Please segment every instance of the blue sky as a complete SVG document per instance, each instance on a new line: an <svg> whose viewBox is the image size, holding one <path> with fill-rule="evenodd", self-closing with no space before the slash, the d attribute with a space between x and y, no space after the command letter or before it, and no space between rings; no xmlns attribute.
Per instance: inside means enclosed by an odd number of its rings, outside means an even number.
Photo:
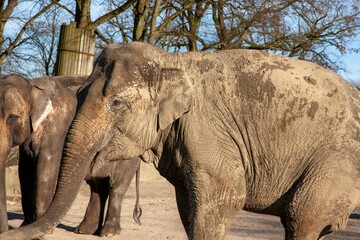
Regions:
<svg viewBox="0 0 360 240"><path fill-rule="evenodd" d="M348 72L340 72L341 75L347 80L351 82L353 82L357 85L360 86L360 53L354 53L352 54L347 54L343 56L343 60L347 69L348 69Z"/></svg>
<svg viewBox="0 0 360 240"><path fill-rule="evenodd" d="M339 72L339 74L347 80L351 82L352 82L358 86L360 86L360 52L356 53L346 54L342 57L342 61L343 61L348 72ZM349 47L349 49L352 48L360 48L360 34L352 43Z"/></svg>
<svg viewBox="0 0 360 240"><path fill-rule="evenodd" d="M346 72L342 71L338 73L347 80L357 85L358 86L360 86L360 52L358 53L352 53L344 54L341 58L347 71ZM106 11L105 6L106 5L101 4L99 5L97 1L96 1L92 3L93 10L94 9L98 10L96 11L92 11L92 19L96 19L97 16L102 14L101 13L101 12ZM353 48L360 48L360 34L352 43L348 48L348 49ZM4 31L18 31L18 26L14 27L11 23L6 25L6 30ZM20 5L17 7L28 7L27 2L24 2L25 5L18 4Z"/></svg>
<svg viewBox="0 0 360 240"><path fill-rule="evenodd" d="M341 59L344 63L345 65L344 67L348 70L345 72L339 72L340 75L347 80L359 86L360 86L360 52L358 53L346 54L341 57ZM107 9L103 3L98 1L93 1L92 4L92 9L95 11L91 11L91 17L93 20L102 15L102 13L107 11ZM360 35L355 39L354 40L349 48L360 48Z"/></svg>

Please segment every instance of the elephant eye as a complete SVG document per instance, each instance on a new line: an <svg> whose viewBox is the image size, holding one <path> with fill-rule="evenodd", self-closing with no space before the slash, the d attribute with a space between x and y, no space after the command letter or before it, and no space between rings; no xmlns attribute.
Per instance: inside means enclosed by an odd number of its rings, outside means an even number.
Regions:
<svg viewBox="0 0 360 240"><path fill-rule="evenodd" d="M20 118L20 116L14 114L10 114L7 119L7 121L6 119L7 124L11 124L12 123Z"/></svg>
<svg viewBox="0 0 360 240"><path fill-rule="evenodd" d="M128 102L121 98L114 98L114 99L111 104L111 108L116 111L129 110L130 108L130 104Z"/></svg>
<svg viewBox="0 0 360 240"><path fill-rule="evenodd" d="M117 107L121 105L122 103L122 101L118 99L115 99L112 104L113 107Z"/></svg>

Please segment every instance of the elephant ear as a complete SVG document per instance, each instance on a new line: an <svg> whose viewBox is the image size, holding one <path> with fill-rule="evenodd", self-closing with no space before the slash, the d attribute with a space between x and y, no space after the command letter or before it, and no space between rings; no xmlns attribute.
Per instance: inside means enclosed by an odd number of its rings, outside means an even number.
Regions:
<svg viewBox="0 0 360 240"><path fill-rule="evenodd" d="M45 91L45 89L38 86L34 86L33 85L31 94L32 96L32 109L30 117L31 119L32 131L35 132L40 129L40 127L44 125L44 123L48 116L53 110L53 105L50 97Z"/></svg>
<svg viewBox="0 0 360 240"><path fill-rule="evenodd" d="M173 122L191 109L191 107L193 104L193 89L192 84L184 70L180 69L161 69L160 73L160 77L159 86L157 86L159 93L158 97L159 101L158 123L158 127L163 130L169 126Z"/></svg>

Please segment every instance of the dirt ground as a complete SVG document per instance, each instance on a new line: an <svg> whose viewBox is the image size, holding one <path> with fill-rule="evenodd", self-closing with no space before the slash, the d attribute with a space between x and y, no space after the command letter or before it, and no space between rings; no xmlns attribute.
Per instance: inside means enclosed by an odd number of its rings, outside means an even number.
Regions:
<svg viewBox="0 0 360 240"><path fill-rule="evenodd" d="M135 202L135 186L133 182L130 187L125 198L123 206L121 222L122 231L120 235L102 239L117 240L121 239L144 240L153 240L172 239L176 240L187 239L178 214L176 204L173 187L151 166L143 164L141 175L141 204L143 212L141 219L142 225L137 225L132 218L132 213ZM226 237L227 240L242 239L240 240L261 239L284 239L284 231L282 226L278 217L257 214L241 211L234 220L231 228ZM75 228L81 221L85 211L88 201L89 191L87 185L84 184L75 202L63 221L56 229L53 234L46 235L43 240L68 240L72 239L85 240L101 239L100 237L94 236L78 235L73 232ZM351 216L345 230L341 232L329 235L326 239L332 239L350 240L360 239L360 206L355 209ZM11 226L16 227L21 223L22 216L20 202L8 200L9 222Z"/></svg>

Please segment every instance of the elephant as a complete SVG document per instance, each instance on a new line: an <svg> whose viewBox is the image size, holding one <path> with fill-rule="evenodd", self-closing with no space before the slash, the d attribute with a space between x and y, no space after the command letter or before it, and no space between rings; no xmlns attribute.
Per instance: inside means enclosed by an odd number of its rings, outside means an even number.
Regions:
<svg viewBox="0 0 360 240"><path fill-rule="evenodd" d="M358 90L336 74L316 64L261 51L240 49L209 52L169 53L149 44L135 42L125 45L108 45L100 54L85 87L80 88L79 96L85 100L77 112L67 136L56 192L48 211L33 224L1 234L0 238L4 240L32 239L45 234L59 223L71 206L77 192L90 164L90 159L113 139L118 160L126 160L139 156L145 162L154 164L155 168L174 186L179 214L189 239L224 239L232 219L242 209L253 212L278 216L285 230L285 239L318 239L332 232L344 229L348 218L360 199L360 94Z"/></svg>
<svg viewBox="0 0 360 240"><path fill-rule="evenodd" d="M96 157L92 163L89 171L85 178L86 182L90 186L91 192L90 199L83 220L75 230L75 233L82 234L86 234L90 235L95 234L101 236L113 236L121 233L120 219L122 203L126 192L136 172L136 202L133 214L133 218L140 226L141 224L140 218L142 214L142 210L139 203L139 189L140 167L140 158L138 158L126 161L108 161L104 152L106 151L102 150ZM105 220L104 219L105 208L107 199L109 200ZM111 144L106 146L110 148Z"/></svg>
<svg viewBox="0 0 360 240"><path fill-rule="evenodd" d="M0 203L1 207L0 212L0 233L8 230L7 219L5 185L5 160L13 146L19 146L19 174L22 197L22 205L25 218L24 224L34 221L39 216L43 214L50 203L53 196L47 192L54 192L56 184L58 171L65 137L69 126L75 114L75 109L71 106L76 106L76 92L86 78L78 77L61 77L56 79L56 81L46 78L39 78L29 81L18 75L11 75L9 76L1 76L0 81L0 107L2 110L0 128L2 138L0 145L1 156L0 157L1 180Z"/></svg>
<svg viewBox="0 0 360 240"><path fill-rule="evenodd" d="M0 161L2 172L1 176L3 179L1 189L1 232L8 230L6 210L5 179L4 181L5 160L12 146L19 146L19 171L24 219L23 225L29 224L37 219L45 212L51 201L55 190L62 151L66 133L74 116L78 102L76 94L79 87L83 84L87 77L73 77L69 76L57 77L44 77L27 80L17 75L12 75L0 78L0 93L1 99L0 104L2 111L1 131L3 136L0 151L2 152ZM139 165L139 160L135 160L128 163L120 161L104 164L105 152L93 160L101 167L93 168L87 179L91 187L92 193L87 212L83 224L78 227L78 232L92 234L98 231L102 235L112 235L120 233L120 219L121 203L125 193ZM96 201L97 189L93 188L101 182L103 193L100 198L104 203L110 194L107 218L103 227L104 204ZM139 222L141 211L137 195L136 213L134 211L134 219ZM121 169L115 173L109 173L105 176L101 171L113 169ZM109 186L108 177L112 180ZM88 232L95 227L94 232ZM89 224L94 222L95 226ZM93 219L98 214L98 218Z"/></svg>

